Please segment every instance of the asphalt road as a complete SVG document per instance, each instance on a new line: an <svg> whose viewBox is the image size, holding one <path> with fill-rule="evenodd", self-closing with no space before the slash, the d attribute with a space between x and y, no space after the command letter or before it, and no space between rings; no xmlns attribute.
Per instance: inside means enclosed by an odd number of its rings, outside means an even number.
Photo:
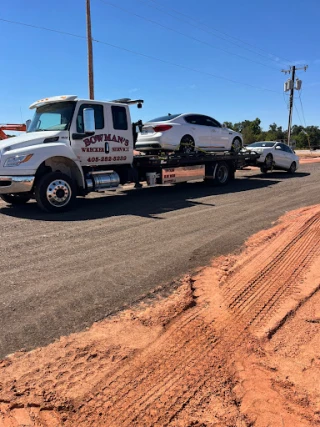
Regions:
<svg viewBox="0 0 320 427"><path fill-rule="evenodd" d="M320 203L319 185L320 181L320 163L305 165L293 176L280 172L262 175L256 171L242 171L237 173L237 179L225 188L209 187L200 182L174 186L124 191L107 196L91 196L86 199L79 199L77 210L57 216L43 214L32 201L22 208L10 207L0 201L0 243L1 253L0 276L0 358L22 348L29 349L46 344L63 335L84 329L95 321L139 300L159 286L166 283L173 287L176 279L200 266L207 264L212 257L234 251L241 246L247 237L260 230L271 226L272 222L287 211L301 207Z"/></svg>

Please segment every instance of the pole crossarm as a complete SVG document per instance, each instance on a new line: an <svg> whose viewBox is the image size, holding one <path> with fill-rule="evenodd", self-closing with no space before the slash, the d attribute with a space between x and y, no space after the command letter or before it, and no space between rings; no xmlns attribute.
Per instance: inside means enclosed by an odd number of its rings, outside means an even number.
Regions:
<svg viewBox="0 0 320 427"><path fill-rule="evenodd" d="M296 67L294 64L292 67L291 65L289 70L282 70L280 71L286 74L292 73L291 74L291 83L292 81L290 92L289 116L288 123L288 135L287 144L290 145L291 132L292 118L293 103L294 99L295 81L295 75L296 71L301 70L307 71L308 65L305 65L301 67Z"/></svg>

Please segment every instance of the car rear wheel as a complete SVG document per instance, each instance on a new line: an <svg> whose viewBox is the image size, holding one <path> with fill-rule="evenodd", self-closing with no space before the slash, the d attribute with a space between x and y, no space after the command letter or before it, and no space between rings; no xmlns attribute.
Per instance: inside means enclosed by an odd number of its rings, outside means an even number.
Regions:
<svg viewBox="0 0 320 427"><path fill-rule="evenodd" d="M291 174L294 174L295 173L297 168L296 163L297 162L292 162L292 165L291 163L289 170L288 168L288 172Z"/></svg>
<svg viewBox="0 0 320 427"><path fill-rule="evenodd" d="M179 152L185 154L189 154L195 151L195 142L192 136L190 135L186 135L184 136L183 136L180 142L179 148Z"/></svg>
<svg viewBox="0 0 320 427"><path fill-rule="evenodd" d="M25 204L31 199L31 195L28 193L23 193L19 194L4 194L0 195L1 199L7 203L9 204L16 205L21 205Z"/></svg>

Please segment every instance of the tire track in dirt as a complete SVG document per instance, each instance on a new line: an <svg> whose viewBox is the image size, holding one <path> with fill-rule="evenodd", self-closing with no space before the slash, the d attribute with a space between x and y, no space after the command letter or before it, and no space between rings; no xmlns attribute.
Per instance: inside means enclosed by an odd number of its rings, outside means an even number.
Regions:
<svg viewBox="0 0 320 427"><path fill-rule="evenodd" d="M142 412L146 417L152 406L152 411L158 412L159 401L161 397L161 406L166 405L166 412L170 411L171 399L166 399L167 394L175 396L178 388L190 388L191 376L186 383L185 373L195 366L202 366L201 360L206 358L216 343L216 338L212 337L212 326L204 324L198 312L188 324L178 324L174 326L174 330L165 341L159 351L155 354L152 349L145 354L142 363L134 363L121 378L122 389L114 380L105 390L104 409L108 413L108 417L101 419L107 425L117 425L125 426L143 422L141 418ZM181 348L176 346L181 341ZM150 353L151 363L148 357L148 353ZM154 419L153 424L157 425ZM121 409L125 407L125 412ZM198 374L202 373L200 369Z"/></svg>
<svg viewBox="0 0 320 427"><path fill-rule="evenodd" d="M297 235L278 252L275 253L273 257L274 261L269 262L266 267L262 268L257 275L250 280L239 272L231 279L231 283L226 282L227 288L226 288L229 307L234 312L237 317L242 319L249 325L256 323L262 324L267 316L272 316L273 312L285 297L297 291L296 287L302 274L305 270L320 253L320 214L317 214L302 226Z"/></svg>
<svg viewBox="0 0 320 427"><path fill-rule="evenodd" d="M189 301L176 317L167 319L162 325L162 334L147 346L137 350L126 349L126 355L113 367L96 364L94 369L100 368L99 380L94 383L92 378L87 377L88 351L84 351L81 361L67 368L60 360L61 378L56 375L54 364L47 366L47 370L54 373L55 381L39 377L40 389L48 389L45 405L46 412L42 410L44 403L38 403L38 408L28 408L28 403L32 402L32 395L23 400L20 396L19 381L14 383L14 389L19 391L13 398L12 391L7 395L8 401L2 400L0 408L0 427L16 427L23 418L33 427L72 426L129 427L148 427L212 425L217 422L224 426L253 425L240 410L234 390L236 380L231 365L233 355L239 354L239 349L258 338L260 329L269 321L273 319L288 297L300 293L299 285L306 272L320 255L320 208L302 211L284 227L278 226L277 232L269 232L270 239L262 242L256 251L252 247L239 263L235 255L220 268L218 278L213 277L203 288L198 278L190 287L193 291L193 301ZM76 385L77 380L85 383L84 391L72 399L59 399L66 404L59 411L58 398L50 394L50 390L55 391L62 381ZM288 411L282 397L273 390L270 395L278 397L277 412ZM13 387L9 379L0 388L0 403L3 392ZM272 413L272 402L265 402L264 410ZM28 379L27 374L20 378L21 388ZM271 426L278 426L275 421L277 414L273 414ZM260 408L261 404L252 397L252 404ZM215 415L212 409L220 405L220 412ZM297 415L297 425L313 425L301 422ZM148 321L142 315L141 322L148 325ZM268 379L264 378L265 387L270 387ZM245 404L249 407L248 397ZM243 375L244 384L247 378Z"/></svg>
<svg viewBox="0 0 320 427"><path fill-rule="evenodd" d="M177 358L174 351L168 343L156 356L156 360L161 369L150 369L150 363L146 360L141 366L133 368L135 381L132 381L132 370L128 372L129 376L122 378L128 389L124 395L120 394L118 389L108 389L108 393L112 395L116 394L118 400L113 400L105 407L110 417L102 419L105 425L118 421L122 426L139 425L166 425L176 418L182 409L187 406L212 377L204 374L214 367L210 363L218 357L219 351L226 341L235 342L231 338L238 338L242 335L243 331L255 322L262 322L266 313L275 310L275 300L282 298L288 293L294 292L296 283L303 268L307 267L307 258L309 264L318 252L320 236L318 232L319 226L319 213L296 231L295 236L273 256L272 261L239 293L238 288L242 289L241 272L232 280L238 284L234 298L229 296L229 306L241 319L241 323L235 326L235 318L230 319L230 329L222 340L215 340L213 346L206 345L199 338L191 346L189 340L185 340L184 346L185 350L183 358ZM196 322L198 316L194 316L193 321L189 326L193 330L197 330L206 340L215 335L213 326L199 327ZM161 368L166 368L166 364L160 361L167 359L173 361L173 371L164 375ZM197 366L189 370L190 365L193 361L197 361ZM121 417L121 408L126 408L126 414ZM151 414L161 413L158 418L154 419ZM189 334L189 329L184 325L184 333ZM155 387L154 382L160 377L161 381ZM147 417L152 418L152 423L148 424ZM176 343L177 338L174 333L172 337ZM149 391L141 398L145 390ZM172 396L178 397L172 402ZM187 357L191 352L192 358ZM152 406L153 412L149 412Z"/></svg>

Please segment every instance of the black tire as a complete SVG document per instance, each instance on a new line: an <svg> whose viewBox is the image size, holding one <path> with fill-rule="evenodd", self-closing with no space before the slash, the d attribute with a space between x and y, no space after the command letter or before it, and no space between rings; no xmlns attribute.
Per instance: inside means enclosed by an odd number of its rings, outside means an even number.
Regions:
<svg viewBox="0 0 320 427"><path fill-rule="evenodd" d="M185 154L189 154L195 151L195 142L192 136L190 135L184 135L181 140L180 143L179 148L179 152Z"/></svg>
<svg viewBox="0 0 320 427"><path fill-rule="evenodd" d="M1 199L7 203L9 204L16 205L21 205L25 204L31 199L31 195L28 193L22 193L18 194L4 194L0 195Z"/></svg>
<svg viewBox="0 0 320 427"><path fill-rule="evenodd" d="M264 166L266 169L267 170L272 169L273 165L273 158L272 154L269 153L266 157L265 159Z"/></svg>
<svg viewBox="0 0 320 427"><path fill-rule="evenodd" d="M206 173L206 178L205 176L204 182L206 185L213 186L223 186L227 184L232 178L233 173L229 166L226 162L222 161L215 164L217 165L212 165Z"/></svg>
<svg viewBox="0 0 320 427"><path fill-rule="evenodd" d="M235 153L241 152L240 151L243 147L243 146L242 142L240 138L234 138L233 142L232 140L231 151Z"/></svg>
<svg viewBox="0 0 320 427"><path fill-rule="evenodd" d="M265 172L266 174L268 170L269 169L264 166L261 166L260 169L261 173L265 174Z"/></svg>
<svg viewBox="0 0 320 427"><path fill-rule="evenodd" d="M297 162L292 162L292 165L291 163L290 167L287 172L291 174L294 174L295 173L297 168L296 163Z"/></svg>
<svg viewBox="0 0 320 427"><path fill-rule="evenodd" d="M41 209L47 212L53 212L57 213L66 211L70 209L74 203L76 196L76 186L73 180L67 175L60 172L50 172L40 178L38 182L36 182L35 193L35 197L38 204Z"/></svg>

